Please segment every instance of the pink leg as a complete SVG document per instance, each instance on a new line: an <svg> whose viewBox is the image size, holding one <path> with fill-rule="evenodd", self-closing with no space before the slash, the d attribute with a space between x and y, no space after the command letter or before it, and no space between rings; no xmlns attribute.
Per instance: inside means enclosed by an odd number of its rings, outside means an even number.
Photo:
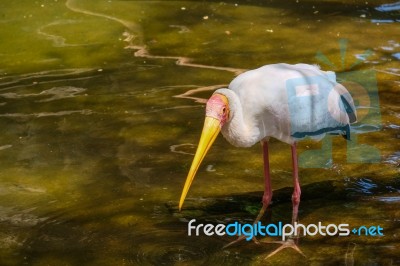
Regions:
<svg viewBox="0 0 400 266"><path fill-rule="evenodd" d="M291 146L292 154L293 177L294 186L294 190L292 196L293 211L292 216L292 224L296 223L298 216L298 209L300 201L300 197L301 193L298 175L298 161L296 147L296 143ZM281 246L269 254L266 258L267 259L278 253L282 250L288 248L292 248L305 257L304 253L300 250L298 246L297 247L298 238L294 240L291 238L285 241L270 241L272 242L264 241L261 242L268 243L276 243L281 244Z"/></svg>
<svg viewBox="0 0 400 266"><path fill-rule="evenodd" d="M293 174L294 190L292 196L293 211L292 216L292 224L297 221L298 215L298 211L300 200L301 191L299 182L298 171L298 160L297 156L296 143L295 143L291 146L292 154L292 158Z"/></svg>
<svg viewBox="0 0 400 266"><path fill-rule="evenodd" d="M262 208L261 208L257 217L253 223L253 224L257 224L264 214L271 201L272 197L272 192L270 174L269 161L268 142L266 141L261 142L261 143L263 150L264 172L264 183L265 185L264 192L262 200ZM247 237L243 235L236 240L231 242L224 246L224 248L228 247L236 243L241 241ZM254 236L252 239L255 243L259 244L259 242Z"/></svg>
<svg viewBox="0 0 400 266"><path fill-rule="evenodd" d="M264 192L262 200L263 205L254 223L256 223L260 220L264 213L266 209L269 205L271 201L272 197L272 190L270 174L269 159L268 142L266 141L261 142L261 143L263 151L264 171Z"/></svg>

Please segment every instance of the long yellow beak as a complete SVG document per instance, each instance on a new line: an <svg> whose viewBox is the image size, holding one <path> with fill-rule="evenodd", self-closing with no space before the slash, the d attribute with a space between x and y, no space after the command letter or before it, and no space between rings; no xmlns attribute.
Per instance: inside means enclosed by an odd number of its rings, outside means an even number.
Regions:
<svg viewBox="0 0 400 266"><path fill-rule="evenodd" d="M181 209L184 201L194 178L197 171L202 161L209 149L212 145L221 129L220 121L212 117L206 117L205 120L202 132L196 153L189 171L180 199L179 206L179 212Z"/></svg>

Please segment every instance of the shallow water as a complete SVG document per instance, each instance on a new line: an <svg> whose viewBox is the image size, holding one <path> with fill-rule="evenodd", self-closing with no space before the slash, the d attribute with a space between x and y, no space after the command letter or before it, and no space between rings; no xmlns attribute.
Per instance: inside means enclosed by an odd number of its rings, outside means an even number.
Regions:
<svg viewBox="0 0 400 266"><path fill-rule="evenodd" d="M0 139L0 265L294 265L400 265L400 173L400 112L398 102L400 67L399 4L391 5L384 1L262 1L52 1L4 1L0 5L0 121L2 132ZM266 256L277 244L241 243L226 249L221 249L232 237L187 236L187 222L191 219L206 223L252 222L260 207L263 185L261 151L258 146L248 149L233 148L220 136L202 164L182 212L177 212L177 202L200 135L204 114L204 101L214 89L225 86L241 71L276 62L320 64L323 69L336 71L339 79L356 91L358 84L367 89L369 97L362 94L356 99L362 119L353 129L357 134L349 145L341 137L328 137L322 142L305 141L299 144L302 192L299 217L301 223L348 223L352 226L379 225L384 228L384 237L363 236L335 237L309 236L301 238L299 244L306 259L289 248L266 260ZM264 222L291 222L291 183L290 146L273 140L270 145L274 200Z"/></svg>

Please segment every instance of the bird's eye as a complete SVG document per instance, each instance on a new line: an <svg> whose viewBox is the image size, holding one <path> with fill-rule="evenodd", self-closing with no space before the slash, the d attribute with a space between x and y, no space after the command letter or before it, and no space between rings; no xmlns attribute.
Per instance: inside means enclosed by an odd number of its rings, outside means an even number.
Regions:
<svg viewBox="0 0 400 266"><path fill-rule="evenodd" d="M222 112L224 115L226 112L226 107L223 107Z"/></svg>

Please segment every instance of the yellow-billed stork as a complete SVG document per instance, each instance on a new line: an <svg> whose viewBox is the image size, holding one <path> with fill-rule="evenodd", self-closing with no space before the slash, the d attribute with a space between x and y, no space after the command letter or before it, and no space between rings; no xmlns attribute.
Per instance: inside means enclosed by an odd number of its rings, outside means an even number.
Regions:
<svg viewBox="0 0 400 266"><path fill-rule="evenodd" d="M350 123L356 122L356 110L351 95L341 84L337 83L335 73L330 71L322 71L318 66L303 64L292 65L281 63L268 65L240 74L230 83L229 87L216 90L207 102L205 122L198 146L181 195L179 206L180 210L200 164L219 133L220 132L233 145L239 147L249 147L260 141L262 145L264 165L265 187L264 194L262 198L262 207L254 223L258 222L271 202L272 192L269 167L268 140L272 137L291 145L294 189L292 196L293 211L292 216L292 224L297 220L301 192L298 175L298 162L296 148L296 143L305 138L321 139L328 133L340 134L349 139L350 135ZM296 244L284 243L273 254L286 247L292 247L301 253ZM245 237L241 237L232 244Z"/></svg>

